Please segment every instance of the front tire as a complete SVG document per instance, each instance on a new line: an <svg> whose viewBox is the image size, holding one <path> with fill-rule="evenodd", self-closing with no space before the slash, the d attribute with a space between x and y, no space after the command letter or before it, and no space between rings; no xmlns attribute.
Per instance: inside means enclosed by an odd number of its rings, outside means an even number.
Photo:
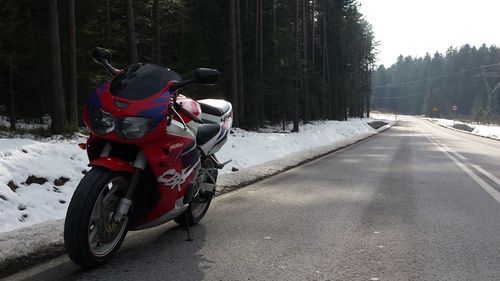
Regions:
<svg viewBox="0 0 500 281"><path fill-rule="evenodd" d="M120 200L124 195L128 186L129 174L115 172L102 168L94 168L86 174L75 191L69 205L66 217L64 231L64 238L66 251L71 260L76 264L83 268L95 268L108 261L118 249L126 236L128 219L126 218L118 223L114 223L114 214Z"/></svg>

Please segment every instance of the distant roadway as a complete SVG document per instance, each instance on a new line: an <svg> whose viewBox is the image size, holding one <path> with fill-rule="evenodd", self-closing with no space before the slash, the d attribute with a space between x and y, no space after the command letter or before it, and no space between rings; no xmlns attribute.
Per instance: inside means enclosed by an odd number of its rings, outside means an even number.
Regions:
<svg viewBox="0 0 500 281"><path fill-rule="evenodd" d="M96 270L81 272L64 257L16 276L17 279L38 280L302 280L500 280L500 142L455 131L440 127L426 120L408 117L386 132L292 170L217 198L200 224L192 228L193 242L185 242L185 231L173 223L151 230L129 236L121 250L108 265Z"/></svg>

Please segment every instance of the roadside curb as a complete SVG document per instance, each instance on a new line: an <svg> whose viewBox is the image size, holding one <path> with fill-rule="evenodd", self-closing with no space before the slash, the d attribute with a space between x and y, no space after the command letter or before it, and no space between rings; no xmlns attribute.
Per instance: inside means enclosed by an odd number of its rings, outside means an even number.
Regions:
<svg viewBox="0 0 500 281"><path fill-rule="evenodd" d="M28 268L65 254L63 237L64 219L40 224L18 230L0 234L0 244L3 244L0 250L0 279L7 277ZM219 176L218 189L215 196L219 196L260 181L345 148L375 136L387 130L398 122L392 122L370 133L361 134L357 137L348 141L343 141L328 145L291 154L289 156L244 169L234 173L223 174Z"/></svg>

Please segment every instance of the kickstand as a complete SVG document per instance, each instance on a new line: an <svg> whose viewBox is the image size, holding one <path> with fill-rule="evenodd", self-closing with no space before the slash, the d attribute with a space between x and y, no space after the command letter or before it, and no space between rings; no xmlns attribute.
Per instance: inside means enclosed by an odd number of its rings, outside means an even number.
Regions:
<svg viewBox="0 0 500 281"><path fill-rule="evenodd" d="M186 226L187 237L186 241L190 241L189 242L193 241L193 240L190 235L189 226L189 220L187 212L183 212L185 213L185 228Z"/></svg>

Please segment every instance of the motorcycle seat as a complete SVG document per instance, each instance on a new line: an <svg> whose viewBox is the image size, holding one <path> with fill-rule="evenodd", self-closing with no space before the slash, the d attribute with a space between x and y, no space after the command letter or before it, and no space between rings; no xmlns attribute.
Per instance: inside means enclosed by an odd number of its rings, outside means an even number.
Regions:
<svg viewBox="0 0 500 281"><path fill-rule="evenodd" d="M221 126L218 124L200 124L197 130L196 141L198 146L201 146L205 144L210 140L214 138L217 134L219 134L221 130Z"/></svg>
<svg viewBox="0 0 500 281"><path fill-rule="evenodd" d="M231 104L228 102L224 100L216 99L204 99L202 100L198 100L199 103L201 107L202 112L208 114L220 117L227 113L231 108Z"/></svg>

